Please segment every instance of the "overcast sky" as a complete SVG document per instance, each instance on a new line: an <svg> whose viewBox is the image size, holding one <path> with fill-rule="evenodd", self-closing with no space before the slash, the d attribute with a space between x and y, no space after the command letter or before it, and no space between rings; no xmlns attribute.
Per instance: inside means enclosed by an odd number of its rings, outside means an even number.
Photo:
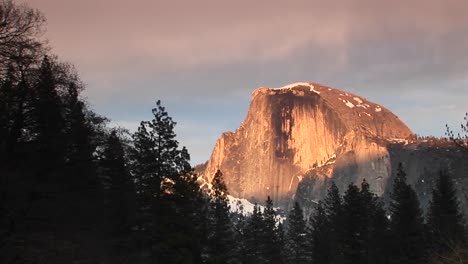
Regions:
<svg viewBox="0 0 468 264"><path fill-rule="evenodd" d="M193 165L207 160L218 136L224 131L231 131L238 127L247 112L251 91L258 87L280 87L290 83L302 81L316 82L355 93L387 107L400 117L416 134L444 136L445 123L458 128L468 107L468 1L432 0L359 1L229 0L78 0L19 0L42 11L48 19L46 36L58 57L75 65L87 87L85 94L95 110L123 126L135 128L141 120L149 120L156 100L160 98L177 124L178 140L190 150Z"/></svg>

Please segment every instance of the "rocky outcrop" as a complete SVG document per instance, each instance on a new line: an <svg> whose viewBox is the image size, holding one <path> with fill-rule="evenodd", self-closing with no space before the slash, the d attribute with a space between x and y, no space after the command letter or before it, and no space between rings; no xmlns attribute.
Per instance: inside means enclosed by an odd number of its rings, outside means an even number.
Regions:
<svg viewBox="0 0 468 264"><path fill-rule="evenodd" d="M389 140L380 142L379 148L384 151L379 155L358 161L357 157L361 151L349 151L337 156L336 163L313 169L306 173L297 190L295 198L301 203L307 214L310 214L318 200L324 197L327 189L333 180L343 193L350 183L360 184L364 178L370 184L371 190L388 201L394 177L399 164L401 162L407 175L407 181L412 185L416 192L423 209L427 209L431 196L431 191L438 176L441 171L448 172L454 181L458 192L460 205L465 214L468 215L468 148L463 148L444 139L434 139L430 140L418 140L399 142Z"/></svg>
<svg viewBox="0 0 468 264"><path fill-rule="evenodd" d="M280 88L260 88L253 91L250 107L246 118L235 132L225 132L217 141L203 174L209 181L218 168L222 171L229 191L234 196L260 202L265 200L268 195L277 201L288 200L295 195L298 185L303 179L305 173L319 167L328 170L318 176L318 182L325 182L325 178L343 178L357 180L364 177L372 180L372 187L382 195L387 187L386 183L391 174L391 154L386 142L391 139L406 139L412 134L411 130L394 114L380 105L371 102L360 96L314 83L297 83Z"/></svg>

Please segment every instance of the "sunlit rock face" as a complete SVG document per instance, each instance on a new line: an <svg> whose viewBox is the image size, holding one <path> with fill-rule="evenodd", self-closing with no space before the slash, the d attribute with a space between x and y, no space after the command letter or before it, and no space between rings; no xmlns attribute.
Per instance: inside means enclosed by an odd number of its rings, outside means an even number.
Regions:
<svg viewBox="0 0 468 264"><path fill-rule="evenodd" d="M322 166L306 172L295 193L295 198L302 206L306 215L311 215L318 201L326 196L326 191L333 180L343 194L350 183L360 185L364 179L370 184L371 191L382 197L385 203L389 201L393 181L397 173L397 166L401 163L407 176L407 182L416 190L422 210L427 210L431 196L432 189L441 171L447 172L455 183L461 210L468 216L468 148L461 147L447 140L441 139L424 140L424 139L406 141L386 140L381 140L376 143L372 142L364 148L344 152L338 156L335 163Z"/></svg>
<svg viewBox="0 0 468 264"><path fill-rule="evenodd" d="M264 201L269 194L274 200L289 200L295 195L299 182L303 180L304 174L314 168L319 167L327 170L320 176L327 178L352 178L357 181L364 177L370 181L373 189L380 193L385 191L387 179L391 173L391 162L386 142L391 139L404 139L412 134L411 130L391 112L380 105L371 102L360 96L314 83L298 83L279 88L258 88L253 92L249 110L245 119L236 131L223 133L217 142L203 174L210 180L218 168L223 172L229 192L234 196L260 202Z"/></svg>

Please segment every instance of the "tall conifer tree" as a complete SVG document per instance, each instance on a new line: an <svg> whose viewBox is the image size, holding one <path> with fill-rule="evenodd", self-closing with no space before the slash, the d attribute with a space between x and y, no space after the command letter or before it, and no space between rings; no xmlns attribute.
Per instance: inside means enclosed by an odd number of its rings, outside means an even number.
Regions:
<svg viewBox="0 0 468 264"><path fill-rule="evenodd" d="M233 243L234 245L233 228L230 216L230 209L228 197L228 191L224 182L223 175L219 169L215 174L212 181L213 191L211 203L210 218L209 217L210 227L208 240L209 244L209 258L208 263L225 263L234 257L233 254Z"/></svg>
<svg viewBox="0 0 468 264"><path fill-rule="evenodd" d="M266 202L265 207L263 211L263 221L264 225L263 234L262 241L263 239L263 253L264 257L268 263L282 263L282 250L281 246L280 235L277 223L277 215L275 210L273 207L273 202L268 195Z"/></svg>
<svg viewBox="0 0 468 264"><path fill-rule="evenodd" d="M303 212L298 202L295 202L293 207L289 214L288 219L288 224L286 234L286 258L289 263L297 264L308 263L311 257L311 249L307 240L306 222L304 218Z"/></svg>
<svg viewBox="0 0 468 264"><path fill-rule="evenodd" d="M407 263L409 264L426 263L426 247L424 231L424 225L422 213L417 196L411 185L406 183L406 174L401 163L399 163L397 174L393 183L393 188L391 193L390 208L390 215L391 219L389 227L392 235L391 240L392 262L397 263Z"/></svg>
<svg viewBox="0 0 468 264"><path fill-rule="evenodd" d="M447 253L453 247L466 245L465 237L466 233L464 220L460 210L455 187L453 182L448 173L441 171L432 191L432 198L429 206L428 217L428 227L433 248L432 247L433 253L442 254Z"/></svg>

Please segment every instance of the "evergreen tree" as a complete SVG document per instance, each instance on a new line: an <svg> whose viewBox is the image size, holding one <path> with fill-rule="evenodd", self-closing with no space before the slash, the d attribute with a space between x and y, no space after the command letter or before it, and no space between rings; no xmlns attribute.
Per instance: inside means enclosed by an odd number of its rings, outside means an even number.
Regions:
<svg viewBox="0 0 468 264"><path fill-rule="evenodd" d="M178 148L179 143L175 138L174 128L176 124L164 109L159 100L156 103L156 108L152 109L154 117L151 121L142 121L138 130L133 134L134 146L132 150L132 157L133 161L132 172L135 178L142 223L143 228L151 222L152 212L151 214L152 206L157 205L156 201L161 197L162 193L166 191L170 191L171 183L177 180L180 175L185 175L191 170L189 162L190 157L185 147L181 149Z"/></svg>
<svg viewBox="0 0 468 264"><path fill-rule="evenodd" d="M128 234L134 222L135 212L135 191L132 179L126 164L124 147L118 135L116 130L112 130L104 146L100 161L101 176L103 179L107 195L107 206L109 227L111 234L119 235L120 234Z"/></svg>
<svg viewBox="0 0 468 264"><path fill-rule="evenodd" d="M277 225L277 215L275 210L273 207L273 202L268 195L263 213L263 222L264 224L262 241L263 247L263 255L265 260L269 263L282 263L282 251L280 237L280 231Z"/></svg>
<svg viewBox="0 0 468 264"><path fill-rule="evenodd" d="M208 221L206 214L207 200L198 183L196 175L192 173L187 173L175 178L174 183L169 186L152 208L153 220L152 226L150 230L151 234L151 248L153 261L156 263L202 263L203 259L202 254L206 239L206 235L203 224Z"/></svg>
<svg viewBox="0 0 468 264"><path fill-rule="evenodd" d="M65 108L65 113L66 133L63 138L66 142L62 145L66 148L66 164L69 178L67 180L70 188L79 190L84 189L93 190L97 192L100 187L98 177L96 171L95 160L93 154L97 146L92 142L94 135L91 125L86 116L84 103L79 98L78 85L72 81L68 87Z"/></svg>
<svg viewBox="0 0 468 264"><path fill-rule="evenodd" d="M211 208L210 221L211 223L209 232L210 234L208 238L209 246L209 258L208 263L225 263L234 257L233 254L233 246L234 242L233 235L233 228L230 216L230 209L228 197L227 198L228 193L227 188L224 182L222 173L219 169L215 174L212 181L213 191L211 203L210 202Z"/></svg>
<svg viewBox="0 0 468 264"><path fill-rule="evenodd" d="M318 253L323 255L328 254L326 258L331 259L337 261L342 257L342 240L341 236L343 231L343 204L342 206L343 201L338 188L334 182L332 182L328 190L323 202L323 207L325 215L327 219L328 224L328 228L323 231L326 231L329 238L328 241L329 245L325 247L330 247L330 252L324 252ZM326 241L323 243L327 243L327 239Z"/></svg>
<svg viewBox="0 0 468 264"><path fill-rule="evenodd" d="M331 240L332 235L330 234L331 230L331 225L324 208L322 201L319 201L317 207L311 220L311 227L309 231L309 235L311 242L312 246L312 250L313 262L317 264L325 264L330 263L333 256L331 252L333 246L339 246L336 244L332 245Z"/></svg>
<svg viewBox="0 0 468 264"><path fill-rule="evenodd" d="M234 233L234 238L236 242L233 248L235 255L237 256L238 262L243 263L248 263L246 243L246 230L247 222L243 206L241 202L237 201L235 213L232 216L233 227Z"/></svg>
<svg viewBox="0 0 468 264"><path fill-rule="evenodd" d="M262 257L262 251L263 245L261 244L262 240L263 230L263 226L264 226L262 213L259 206L255 203L253 210L252 215L247 219L246 224L244 231L245 242L245 251L246 263L265 263L265 261Z"/></svg>
<svg viewBox="0 0 468 264"><path fill-rule="evenodd" d="M424 235L424 227L423 218L418 199L416 194L412 187L406 183L406 174L403 169L402 165L400 162L396 177L393 183L393 187L390 198L390 214L391 220L389 226L392 237L391 240L392 263L426 263L426 247Z"/></svg>
<svg viewBox="0 0 468 264"><path fill-rule="evenodd" d="M361 205L363 209L361 221L362 227L361 226L363 245L362 254L361 258L367 263L386 263L387 257L387 228L388 226L384 208L382 202L380 202L377 196L370 191L370 186L364 178L361 187L360 193L361 199Z"/></svg>
<svg viewBox="0 0 468 264"><path fill-rule="evenodd" d="M107 231L111 241L111 258L115 261L126 258L127 256L133 249L131 238L132 238L132 228L135 224L135 219L136 215L135 210L136 204L135 195L135 191L132 179L126 164L124 147L122 142L118 135L116 129L112 130L105 143L99 162L100 176L103 180L106 193L106 213Z"/></svg>
<svg viewBox="0 0 468 264"><path fill-rule="evenodd" d="M39 69L38 77L34 87L35 99L35 107L37 139L41 153L39 164L47 170L56 167L63 162L64 145L63 138L64 119L62 115L62 105L57 88L57 83L55 73L54 74L52 63L46 55L43 60Z"/></svg>
<svg viewBox="0 0 468 264"><path fill-rule="evenodd" d="M455 187L451 178L447 172L441 171L432 192L432 198L429 206L428 217L428 227L432 244L432 252L436 254L443 254L458 245L464 246L465 242L465 227L463 217L460 210Z"/></svg>
<svg viewBox="0 0 468 264"><path fill-rule="evenodd" d="M343 247L343 258L346 263L364 263L363 253L365 240L367 235L366 229L366 220L364 216L365 208L363 205L361 195L358 187L351 183L343 196L343 230L341 235Z"/></svg>
<svg viewBox="0 0 468 264"><path fill-rule="evenodd" d="M281 255L280 257L281 263L285 263L286 256L285 255L285 235L284 226L282 222L281 222L279 223L278 224L277 230L278 234L278 245L281 250Z"/></svg>
<svg viewBox="0 0 468 264"><path fill-rule="evenodd" d="M204 224L207 222L205 210L207 203L206 199L200 189L196 176L191 171L189 161L190 157L184 146L181 150L174 131L176 124L168 114L158 99L155 107L152 111L154 118L150 121L142 121L138 131L133 134L134 145L131 152L132 162L132 173L135 178L140 212L139 225L141 233L149 235L143 238L142 243L151 248L152 258L158 263L201 263L205 233L202 232Z"/></svg>
<svg viewBox="0 0 468 264"><path fill-rule="evenodd" d="M390 245L389 233L388 229L389 227L389 223L386 212L383 206L383 202L378 200L375 210L373 214L373 222L371 228L371 235L370 240L368 246L370 249L370 263L388 263L388 261L391 257L391 252L389 251Z"/></svg>
<svg viewBox="0 0 468 264"><path fill-rule="evenodd" d="M286 234L286 256L288 263L298 264L301 263L308 263L310 260L310 247L308 246L306 224L304 217L303 212L298 202L295 202L293 208L290 212L288 218L288 224Z"/></svg>

